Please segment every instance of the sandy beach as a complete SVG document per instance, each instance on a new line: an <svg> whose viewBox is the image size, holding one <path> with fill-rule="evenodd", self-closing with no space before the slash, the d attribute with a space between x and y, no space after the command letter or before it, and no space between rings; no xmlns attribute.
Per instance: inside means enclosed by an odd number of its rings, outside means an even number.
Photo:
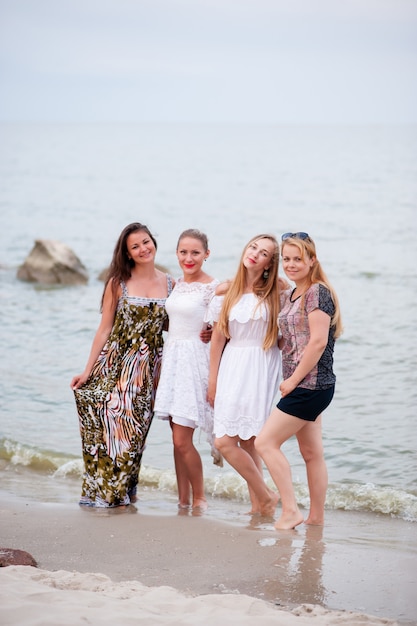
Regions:
<svg viewBox="0 0 417 626"><path fill-rule="evenodd" d="M0 547L26 550L36 559L38 567L12 566L0 568L0 623L10 625L147 624L210 624L217 619L229 624L252 624L286 626L349 624L417 624L416 590L416 525L382 516L330 511L325 528L300 526L296 531L276 532L271 521L248 518L239 527L213 519L209 513L203 516L179 515L175 510L156 513L142 504L109 511L80 508L76 505L27 502L0 497Z"/></svg>

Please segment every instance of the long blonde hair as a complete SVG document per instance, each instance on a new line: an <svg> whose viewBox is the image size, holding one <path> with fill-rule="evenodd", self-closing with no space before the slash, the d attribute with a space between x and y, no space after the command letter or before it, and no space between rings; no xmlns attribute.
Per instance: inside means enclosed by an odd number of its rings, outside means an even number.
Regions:
<svg viewBox="0 0 417 626"><path fill-rule="evenodd" d="M272 255L267 277L262 274L253 286L253 293L258 297L259 301L258 306L265 304L269 313L267 330L263 344L263 349L266 350L277 344L278 332L278 319L280 299L279 294L278 274L279 260L279 245L275 237L269 234L260 234L250 240L243 250L237 272L228 289L225 295L221 311L218 322L218 328L229 340L230 338L228 327L230 312L232 308L245 292L246 284L246 276L247 270L243 263L244 254L249 246L256 241L260 239L267 239L273 242L275 248Z"/></svg>
<svg viewBox="0 0 417 626"><path fill-rule="evenodd" d="M305 260L307 258L313 260L313 264L310 270L309 276L307 278L310 287L313 284L321 284L329 290L335 309L335 311L331 319L331 327L333 328L334 338L336 339L342 334L343 330L339 301L336 292L328 280L326 275L317 257L315 244L309 235L305 240L294 236L285 238L281 245L281 252L283 257L283 250L286 245L292 245L297 247L300 252L300 256ZM304 310L304 293L301 302L301 310Z"/></svg>

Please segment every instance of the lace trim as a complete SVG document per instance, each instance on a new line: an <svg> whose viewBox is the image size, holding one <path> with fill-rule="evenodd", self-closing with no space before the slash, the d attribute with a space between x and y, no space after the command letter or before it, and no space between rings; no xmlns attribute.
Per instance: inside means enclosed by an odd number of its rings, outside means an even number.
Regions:
<svg viewBox="0 0 417 626"><path fill-rule="evenodd" d="M126 283L123 281L121 281L120 284L122 291L122 295L120 300L125 299L134 300L138 302L144 303L155 302L160 303L164 303L167 297L157 298L151 297L151 298L143 296L129 296L127 289ZM172 285L173 280L171 275L167 274L167 289L168 297L171 293L173 288Z"/></svg>
<svg viewBox="0 0 417 626"><path fill-rule="evenodd" d="M216 288L221 282L216 279L212 279L214 280L209 283L193 282L189 283L185 282L182 277L177 280L175 287L175 291L179 293L194 293L203 294L204 303L207 305L213 297Z"/></svg>

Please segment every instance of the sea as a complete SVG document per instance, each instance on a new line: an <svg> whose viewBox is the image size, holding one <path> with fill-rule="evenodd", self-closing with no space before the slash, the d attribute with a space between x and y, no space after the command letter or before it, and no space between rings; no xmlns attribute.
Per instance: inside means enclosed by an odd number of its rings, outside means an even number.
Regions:
<svg viewBox="0 0 417 626"><path fill-rule="evenodd" d="M101 271L109 265L117 238L125 225L136 220L148 225L158 241L157 262L177 277L179 273L175 252L178 235L186 228L197 227L208 234L211 253L205 269L220 280L234 276L242 249L252 236L267 232L307 231L315 241L319 258L340 299L345 330L335 347L336 394L323 419L323 437L329 476L326 509L359 512L417 522L417 126L384 125L116 124L14 124L0 124L0 488L7 497L78 505L83 467L77 415L70 380L83 370L100 317ZM170 429L166 422L153 420L140 476L139 506L158 515L174 511L177 498ZM17 280L17 271L38 239L60 240L71 248L89 271L89 283L81 286L46 286ZM204 438L194 435L204 463L205 482L210 504L208 514L236 522L249 503L245 482L228 465L214 466ZM306 510L309 504L305 468L294 438L283 446L292 468L297 500Z"/></svg>

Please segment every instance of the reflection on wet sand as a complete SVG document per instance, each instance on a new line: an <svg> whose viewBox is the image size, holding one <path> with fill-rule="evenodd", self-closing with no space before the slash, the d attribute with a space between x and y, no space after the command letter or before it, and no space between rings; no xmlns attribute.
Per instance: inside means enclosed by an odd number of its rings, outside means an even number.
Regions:
<svg viewBox="0 0 417 626"><path fill-rule="evenodd" d="M276 537L270 537L259 540L259 544L273 550L273 546L280 548L275 552L280 556L271 562L271 566L268 570L269 577L259 582L259 592L262 588L262 597L280 606L295 606L301 603L327 605L326 598L327 593L322 578L323 557L325 553L325 544L323 540L323 526L305 526L305 532L302 534L295 530L278 531Z"/></svg>

